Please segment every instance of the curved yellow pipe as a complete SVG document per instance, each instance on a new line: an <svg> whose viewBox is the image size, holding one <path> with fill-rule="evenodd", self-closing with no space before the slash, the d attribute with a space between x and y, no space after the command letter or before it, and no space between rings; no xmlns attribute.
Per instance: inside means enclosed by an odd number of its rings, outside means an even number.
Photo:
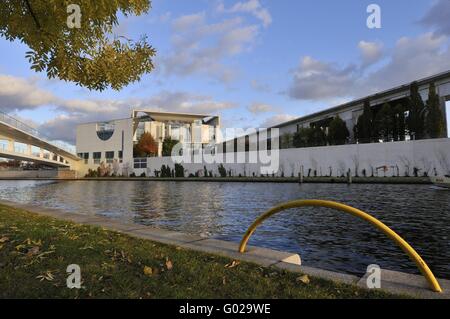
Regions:
<svg viewBox="0 0 450 319"><path fill-rule="evenodd" d="M334 209L345 212L362 219L368 222L380 230L395 242L415 263L427 280L433 291L438 292L443 292L436 278L425 262L421 257L404 239L383 223L369 214L355 208L336 202L321 200L294 200L277 206L272 208L256 219L246 232L240 243L239 250L240 253L244 253L249 239L256 229L263 221L276 213L287 209L310 206L317 207L324 207Z"/></svg>

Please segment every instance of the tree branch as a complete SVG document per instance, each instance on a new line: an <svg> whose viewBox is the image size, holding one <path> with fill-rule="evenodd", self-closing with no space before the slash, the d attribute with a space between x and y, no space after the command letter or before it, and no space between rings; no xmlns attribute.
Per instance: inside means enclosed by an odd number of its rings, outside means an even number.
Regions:
<svg viewBox="0 0 450 319"><path fill-rule="evenodd" d="M36 24L39 30L40 28L41 30L41 26L35 14L34 13L34 12L29 1L30 0L25 0L25 2L27 6L29 12Z"/></svg>

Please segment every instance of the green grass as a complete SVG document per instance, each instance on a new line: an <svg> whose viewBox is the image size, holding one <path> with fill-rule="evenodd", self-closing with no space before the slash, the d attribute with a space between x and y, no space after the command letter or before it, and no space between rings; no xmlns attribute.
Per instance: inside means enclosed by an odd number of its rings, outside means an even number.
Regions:
<svg viewBox="0 0 450 319"><path fill-rule="evenodd" d="M264 268L254 264L243 262L232 268L224 267L232 260L221 257L139 239L98 227L86 226L42 216L0 204L0 298L383 298L396 297L383 292L363 290L351 285L337 284L323 279L313 278L306 284L297 279L301 275L271 268ZM77 264L81 267L82 289L69 289L66 285L67 274L66 269L69 264ZM150 267L153 274L144 274L144 267Z"/></svg>

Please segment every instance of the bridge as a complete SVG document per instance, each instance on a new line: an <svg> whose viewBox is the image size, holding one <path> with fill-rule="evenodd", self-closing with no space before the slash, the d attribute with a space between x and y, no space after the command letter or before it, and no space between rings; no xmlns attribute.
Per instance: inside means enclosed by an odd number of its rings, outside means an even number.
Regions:
<svg viewBox="0 0 450 319"><path fill-rule="evenodd" d="M31 162L55 168L65 168L74 169L77 164L82 160L77 156L68 148L60 143L51 142L44 138L37 130L9 115L0 111L0 158L5 158Z"/></svg>

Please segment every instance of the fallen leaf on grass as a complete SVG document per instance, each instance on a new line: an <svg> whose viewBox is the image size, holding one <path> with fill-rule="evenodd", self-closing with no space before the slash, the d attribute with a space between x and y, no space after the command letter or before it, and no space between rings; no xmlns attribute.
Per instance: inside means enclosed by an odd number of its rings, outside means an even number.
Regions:
<svg viewBox="0 0 450 319"><path fill-rule="evenodd" d="M297 278L296 279L297 282L301 282L305 284L309 284L310 282L310 280L308 276L307 275L303 275Z"/></svg>
<svg viewBox="0 0 450 319"><path fill-rule="evenodd" d="M41 281L47 280L48 281L53 281L54 279L54 277L52 271L46 271L46 272L41 274L36 277L38 279Z"/></svg>
<svg viewBox="0 0 450 319"><path fill-rule="evenodd" d="M27 257L31 257L39 253L40 249L39 246L35 246L31 248L30 248L27 253Z"/></svg>
<svg viewBox="0 0 450 319"><path fill-rule="evenodd" d="M173 265L171 261L167 258L166 259L166 263L165 263L167 270L171 270L173 267Z"/></svg>
<svg viewBox="0 0 450 319"><path fill-rule="evenodd" d="M143 270L144 274L147 276L152 276L153 274L153 269L151 267L147 266L145 266Z"/></svg>
<svg viewBox="0 0 450 319"><path fill-rule="evenodd" d="M225 265L225 268L233 268L239 265L240 263L241 262L237 260L233 260L232 262Z"/></svg>
<svg viewBox="0 0 450 319"><path fill-rule="evenodd" d="M5 236L5 237L0 238L0 243L4 243L10 240L9 239L9 238Z"/></svg>

